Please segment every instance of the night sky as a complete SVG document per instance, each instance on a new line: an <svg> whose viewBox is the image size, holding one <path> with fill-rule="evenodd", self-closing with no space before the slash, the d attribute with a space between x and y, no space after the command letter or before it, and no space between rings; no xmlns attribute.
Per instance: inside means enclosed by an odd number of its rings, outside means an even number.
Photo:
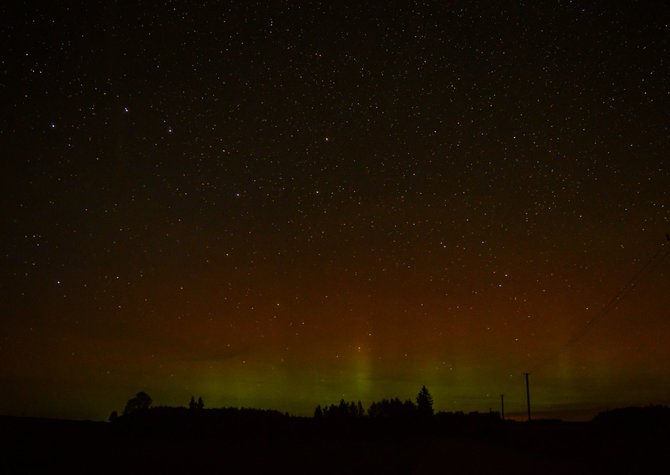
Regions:
<svg viewBox="0 0 670 475"><path fill-rule="evenodd" d="M310 415L317 404L361 399L365 406L384 397L414 398L423 383L431 390L437 410L497 410L503 392L508 413L526 411L523 373L529 371L534 410L569 418L627 404L670 403L670 261L665 234L670 232L670 5L663 1L530 2L344 2L94 2L4 2L1 8L0 130L2 191L0 203L0 414L104 419L142 389L159 405L182 405L201 394L207 407L250 406Z"/></svg>

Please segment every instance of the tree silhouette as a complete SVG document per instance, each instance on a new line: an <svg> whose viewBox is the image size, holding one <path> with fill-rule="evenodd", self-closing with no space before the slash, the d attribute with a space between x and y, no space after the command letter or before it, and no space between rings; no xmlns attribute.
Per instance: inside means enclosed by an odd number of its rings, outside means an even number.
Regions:
<svg viewBox="0 0 670 475"><path fill-rule="evenodd" d="M138 392L133 398L129 399L124 410L124 415L129 415L135 412L148 409L153 401L150 396L144 392Z"/></svg>
<svg viewBox="0 0 670 475"><path fill-rule="evenodd" d="M332 404L323 406L323 409L320 405L316 407L314 414L314 418L325 418L333 420L342 419L350 419L364 416L364 410L361 402L356 403L352 401L348 402L343 399L341 399L338 405Z"/></svg>
<svg viewBox="0 0 670 475"><path fill-rule="evenodd" d="M190 401L189 404L189 409L191 410L195 410L196 408L196 403L194 397L192 396Z"/></svg>
<svg viewBox="0 0 670 475"><path fill-rule="evenodd" d="M365 410L360 400L359 400L357 404L357 408L356 413L357 417L363 417L365 414Z"/></svg>
<svg viewBox="0 0 670 475"><path fill-rule="evenodd" d="M433 401L432 397L424 384L421 389L416 398L418 416L423 417L429 417L433 415Z"/></svg>
<svg viewBox="0 0 670 475"><path fill-rule="evenodd" d="M204 403L202 397L199 397L197 403L197 408L198 410L202 410L204 407Z"/></svg>
<svg viewBox="0 0 670 475"><path fill-rule="evenodd" d="M402 401L397 397L389 400L387 398L377 402L373 402L368 410L368 415L373 418L383 418L406 419L410 419L416 416L417 408L415 404L410 400Z"/></svg>

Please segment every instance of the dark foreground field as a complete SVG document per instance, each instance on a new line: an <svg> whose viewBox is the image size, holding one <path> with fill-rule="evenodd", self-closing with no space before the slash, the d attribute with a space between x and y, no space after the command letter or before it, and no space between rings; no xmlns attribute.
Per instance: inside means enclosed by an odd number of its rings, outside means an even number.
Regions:
<svg viewBox="0 0 670 475"><path fill-rule="evenodd" d="M180 473L281 474L285 473L336 474L413 474L436 473L475 474L484 473L511 474L667 473L668 432L657 427L652 430L629 424L559 423L502 423L485 431L444 434L402 430L391 426L371 429L360 425L319 425L310 420L298 420L275 431L234 430L201 435L147 430L100 422L82 422L4 417L0 420L0 441L2 449L0 474L36 473L134 473L151 474Z"/></svg>

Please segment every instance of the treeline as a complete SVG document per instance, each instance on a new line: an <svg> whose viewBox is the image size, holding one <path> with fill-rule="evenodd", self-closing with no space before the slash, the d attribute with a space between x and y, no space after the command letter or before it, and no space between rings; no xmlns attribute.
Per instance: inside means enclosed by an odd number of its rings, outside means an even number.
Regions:
<svg viewBox="0 0 670 475"><path fill-rule="evenodd" d="M358 418L366 416L373 418L407 419L422 418L427 418L433 416L434 412L433 407L433 400L427 388L423 385L416 398L416 402L409 400L401 401L399 398L387 399L372 403L366 412L361 402L348 402L343 399L337 404L326 405L325 407L317 406L314 412L314 418L319 419L323 418L330 419L347 419Z"/></svg>
<svg viewBox="0 0 670 475"><path fill-rule="evenodd" d="M499 430L501 421L498 413L434 413L432 396L424 385L413 400L401 400L397 397L374 402L366 409L360 401L346 401L342 399L336 404L317 406L312 418L291 416L274 410L267 410L236 408L205 408L203 397L192 397L185 407L153 407L151 397L144 392L139 392L127 402L122 414L112 413L110 418L112 430L128 435L147 435L163 437L185 437L189 438L212 437L234 438L245 437L347 437L374 438L461 434L491 434Z"/></svg>

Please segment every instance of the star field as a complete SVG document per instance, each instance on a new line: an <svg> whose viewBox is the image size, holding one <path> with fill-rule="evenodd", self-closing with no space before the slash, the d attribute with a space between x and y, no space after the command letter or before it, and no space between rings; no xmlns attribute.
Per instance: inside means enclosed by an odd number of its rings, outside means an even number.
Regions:
<svg viewBox="0 0 670 475"><path fill-rule="evenodd" d="M343 397L367 402L387 396L409 397L426 383L439 410L488 410L504 392L511 412L523 410L522 372L531 370L538 410L563 413L627 403L670 403L668 260L646 267L670 231L670 100L668 7L661 2L432 2L169 2L156 5L89 2L33 7L2 5L1 89L5 111L0 126L3 183L1 248L0 413L102 418L141 388L162 404L185 404L191 394L202 394L209 405L246 405L310 414L315 404ZM634 289L592 325L587 322L641 269L647 269Z"/></svg>

